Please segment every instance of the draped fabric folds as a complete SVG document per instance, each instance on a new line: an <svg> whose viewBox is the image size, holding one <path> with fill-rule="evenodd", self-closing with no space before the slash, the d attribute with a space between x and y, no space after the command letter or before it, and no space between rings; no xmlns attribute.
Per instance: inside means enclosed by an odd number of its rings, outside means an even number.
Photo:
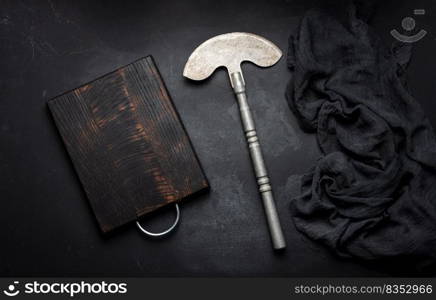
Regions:
<svg viewBox="0 0 436 300"><path fill-rule="evenodd" d="M352 3L345 18L340 18L324 10L309 11L302 20L297 34L290 38L288 63L293 75L287 91L289 105L305 131L315 133L323 155L310 172L302 177L301 194L290 202L295 226L307 236L326 245L341 255L371 260L376 259L406 259L421 268L436 262L436 141L433 129L419 105L406 88L404 77L411 54L411 45L399 43L387 50L366 21L365 15Z"/></svg>

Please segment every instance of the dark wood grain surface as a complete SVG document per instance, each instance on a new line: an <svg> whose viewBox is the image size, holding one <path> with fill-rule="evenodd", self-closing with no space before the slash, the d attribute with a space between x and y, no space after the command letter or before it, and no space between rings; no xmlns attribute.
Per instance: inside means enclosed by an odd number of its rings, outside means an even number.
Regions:
<svg viewBox="0 0 436 300"><path fill-rule="evenodd" d="M107 232L136 219L167 204L178 201L209 186L183 126L152 58L148 56L58 97L48 102L51 112L94 211L102 231Z"/></svg>

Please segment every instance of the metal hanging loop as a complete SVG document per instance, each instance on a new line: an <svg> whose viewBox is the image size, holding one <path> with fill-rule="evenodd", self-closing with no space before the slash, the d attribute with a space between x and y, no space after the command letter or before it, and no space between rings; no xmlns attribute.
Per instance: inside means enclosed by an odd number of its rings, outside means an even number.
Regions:
<svg viewBox="0 0 436 300"><path fill-rule="evenodd" d="M174 222L169 228L164 231L156 233L155 232L151 232L143 228L139 222L140 221L136 221L136 224L137 226L146 236L155 238L159 237L163 237L167 235L175 229L179 222L180 218L180 210L178 204L175 204L176 212L176 217Z"/></svg>

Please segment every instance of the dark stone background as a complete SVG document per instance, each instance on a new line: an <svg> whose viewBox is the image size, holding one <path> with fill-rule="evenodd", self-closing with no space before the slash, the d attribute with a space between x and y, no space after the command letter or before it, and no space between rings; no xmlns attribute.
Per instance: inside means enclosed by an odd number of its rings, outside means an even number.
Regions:
<svg viewBox="0 0 436 300"><path fill-rule="evenodd" d="M0 1L0 276L363 276L414 275L388 265L372 264L337 257L321 246L309 240L295 230L288 207L291 195L298 191L298 176L313 165L319 154L314 136L303 133L287 106L284 91L291 77L284 58L273 68L261 69L249 64L243 65L250 103L254 112L288 245L284 253L276 254L272 250L238 115L237 106L225 72L221 70L203 84L193 84L181 76L184 63L193 49L201 42L217 34L235 31L253 32L272 40L286 53L288 35L294 32L303 13L321 2L335 4L339 1L193 1ZM126 227L109 237L102 236L46 106L48 99L149 54L154 56L207 174L212 188L210 192L182 205L182 221L176 233L164 240L147 240L132 226ZM416 17L418 27L429 31L428 36L417 44L409 73L410 89L428 113L429 118L436 124L435 85L436 22L434 1L392 1L380 3L373 20L374 27L388 45L394 40L388 32L394 28L402 29L400 23L404 16L411 16L415 8L427 8L427 16ZM153 229L163 229L173 216L173 212L169 210L143 223Z"/></svg>

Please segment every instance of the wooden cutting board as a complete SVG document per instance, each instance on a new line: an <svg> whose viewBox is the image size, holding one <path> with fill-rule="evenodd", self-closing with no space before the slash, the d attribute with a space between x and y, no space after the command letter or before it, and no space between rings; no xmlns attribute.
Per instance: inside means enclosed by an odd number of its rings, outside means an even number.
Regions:
<svg viewBox="0 0 436 300"><path fill-rule="evenodd" d="M190 195L207 188L208 183L185 130L152 57L148 56L49 101L48 105L89 200L102 231L107 232L132 221L167 204L178 202Z"/></svg>

